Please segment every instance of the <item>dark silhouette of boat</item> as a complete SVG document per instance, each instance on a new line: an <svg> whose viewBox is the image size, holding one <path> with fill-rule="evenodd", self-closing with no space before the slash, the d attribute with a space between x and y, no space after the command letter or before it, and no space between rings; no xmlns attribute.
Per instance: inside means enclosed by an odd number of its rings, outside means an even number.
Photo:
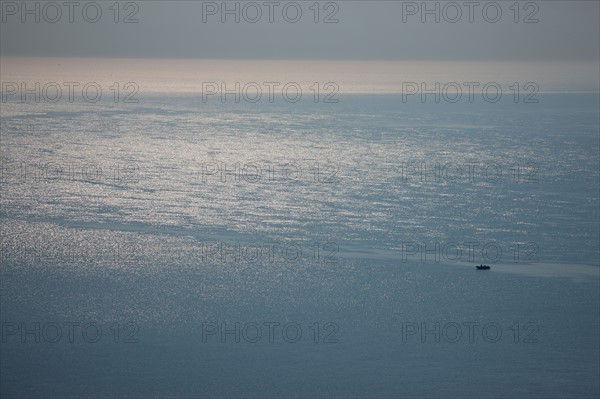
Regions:
<svg viewBox="0 0 600 399"><path fill-rule="evenodd" d="M480 265L475 267L477 268L475 269L480 270L487 270L491 269L491 267L487 265Z"/></svg>

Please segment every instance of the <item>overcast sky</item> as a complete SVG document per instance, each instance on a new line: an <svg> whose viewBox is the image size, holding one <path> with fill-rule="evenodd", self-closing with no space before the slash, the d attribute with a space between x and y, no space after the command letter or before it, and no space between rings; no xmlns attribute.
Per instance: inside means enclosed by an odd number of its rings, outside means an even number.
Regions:
<svg viewBox="0 0 600 399"><path fill-rule="evenodd" d="M81 1L71 9L74 22L69 23L69 7L61 0L44 8L45 2L40 2L40 23L35 22L35 13L25 15L25 23L21 22L22 2L3 1L0 44L0 55L170 58L337 59L392 60L599 60L600 10L598 1L538 1L533 4L520 3L519 23L515 23L514 1L498 1L502 14L496 23L487 22L497 18L495 5L488 6L484 15L483 6L490 2L483 2L471 9L462 0L449 6L440 1L440 23L434 23L435 15L426 15L427 23L421 22L421 3L394 1L352 1L320 2L319 23L315 23L314 1L298 1L303 14L296 23L287 22L297 18L296 4L288 5L284 16L284 0L271 8L263 0L250 5L239 1L240 22L236 24L234 15L226 15L226 23L221 22L221 1L214 3L198 1L153 1L121 2L116 24L113 1L99 1L86 7L87 20L96 19L96 4L100 5L102 14L98 22L92 23L84 20L84 6L91 2ZM122 19L131 14L138 23L123 23ZM329 14L338 23L322 23ZM540 21L536 23L522 23L528 17ZM255 4L259 4L262 17L257 17ZM29 9L35 9L35 2L26 2ZM434 9L436 2L428 1L428 6ZM227 6L234 8L236 2L229 1ZM458 18L456 3L463 15ZM268 22L271 9L274 23ZM471 10L474 22L469 22ZM62 15L57 15L58 4ZM247 21L258 19L254 24ZM57 19L55 24L47 21Z"/></svg>

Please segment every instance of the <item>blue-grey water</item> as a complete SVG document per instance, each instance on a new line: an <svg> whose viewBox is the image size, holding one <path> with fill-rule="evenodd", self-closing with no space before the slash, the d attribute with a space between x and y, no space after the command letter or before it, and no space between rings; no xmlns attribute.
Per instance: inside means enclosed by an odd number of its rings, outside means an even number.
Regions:
<svg viewBox="0 0 600 399"><path fill-rule="evenodd" d="M0 303L2 329L0 395L10 397L599 397L599 250L599 96L595 94L538 94L539 103L403 102L400 94L344 94L337 103L236 102L203 101L198 95L147 95L138 103L2 104L0 157L2 163L0 211L2 257ZM474 270L481 262L493 265L490 271Z"/></svg>

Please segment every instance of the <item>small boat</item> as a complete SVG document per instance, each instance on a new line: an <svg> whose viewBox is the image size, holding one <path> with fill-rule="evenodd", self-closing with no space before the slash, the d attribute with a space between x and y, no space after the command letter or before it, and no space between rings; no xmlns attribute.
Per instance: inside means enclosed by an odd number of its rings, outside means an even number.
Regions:
<svg viewBox="0 0 600 399"><path fill-rule="evenodd" d="M487 270L491 269L491 267L487 265L480 265L475 267L477 268L475 269L480 270Z"/></svg>

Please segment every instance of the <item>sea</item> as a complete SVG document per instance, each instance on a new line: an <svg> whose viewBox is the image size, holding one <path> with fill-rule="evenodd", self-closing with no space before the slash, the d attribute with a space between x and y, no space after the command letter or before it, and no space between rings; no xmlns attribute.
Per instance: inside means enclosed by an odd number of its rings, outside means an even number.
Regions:
<svg viewBox="0 0 600 399"><path fill-rule="evenodd" d="M600 396L600 349L600 97L596 80L589 91L584 84L569 91L563 80L538 81L518 68L488 68L449 64L441 76L413 63L356 64L345 70L341 62L312 67L292 61L264 66L265 62L181 61L176 68L166 60L147 61L80 59L37 60L3 57L0 127L0 323L0 396L10 398L294 398L299 397L368 398L588 398ZM465 83L476 81L471 99ZM491 270L475 269L485 263Z"/></svg>

